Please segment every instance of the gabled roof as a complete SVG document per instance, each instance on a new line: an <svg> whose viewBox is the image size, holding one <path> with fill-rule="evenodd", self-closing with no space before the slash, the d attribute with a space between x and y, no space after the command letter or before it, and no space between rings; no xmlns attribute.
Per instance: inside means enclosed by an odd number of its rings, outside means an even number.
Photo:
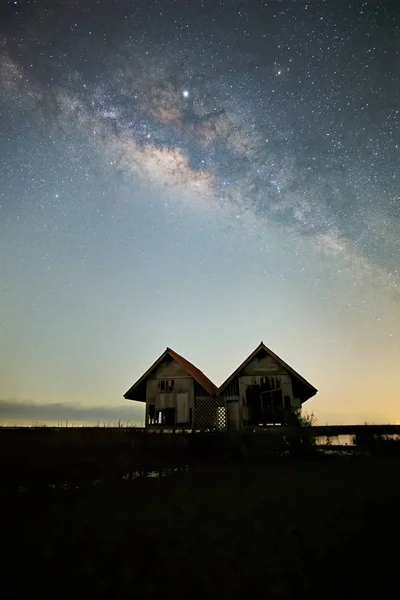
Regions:
<svg viewBox="0 0 400 600"><path fill-rule="evenodd" d="M166 349L172 357L184 368L185 368L190 375L208 392L212 395L216 394L218 390L217 386L201 371L191 363L184 358L180 355L169 348Z"/></svg>
<svg viewBox="0 0 400 600"><path fill-rule="evenodd" d="M209 394L214 395L217 393L218 389L205 374L183 357L168 347L167 347L165 351L128 391L124 394L124 398L134 400L133 394L137 389L151 374L154 369L169 355L174 360L206 390Z"/></svg>
<svg viewBox="0 0 400 600"><path fill-rule="evenodd" d="M265 346L265 345L262 341L260 344L248 357L228 378L219 388L219 394L223 391L235 377L239 375L246 365L262 350L266 352L275 359L277 363L284 367L288 371L304 386L307 388L307 391L305 400L308 399L316 394L318 390L307 381L299 374L279 357L275 353Z"/></svg>

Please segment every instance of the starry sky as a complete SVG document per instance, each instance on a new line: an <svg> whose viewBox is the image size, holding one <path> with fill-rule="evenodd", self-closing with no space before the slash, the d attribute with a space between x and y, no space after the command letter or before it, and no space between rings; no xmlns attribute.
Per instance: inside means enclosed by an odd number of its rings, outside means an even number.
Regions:
<svg viewBox="0 0 400 600"><path fill-rule="evenodd" d="M0 421L5 423L126 421L142 424L143 407L123 400L122 395L168 346L192 361L219 386L261 340L320 390L303 408L315 414L318 423L400 422L400 10L396 0L253 0L152 0L19 0L2 3L0 11Z"/></svg>

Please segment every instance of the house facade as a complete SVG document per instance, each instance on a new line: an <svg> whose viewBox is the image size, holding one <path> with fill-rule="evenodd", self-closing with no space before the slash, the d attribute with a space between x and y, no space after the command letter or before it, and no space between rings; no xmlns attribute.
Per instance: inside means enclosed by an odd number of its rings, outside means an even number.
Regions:
<svg viewBox="0 0 400 600"><path fill-rule="evenodd" d="M160 429L173 429L177 428L195 430L225 430L227 425L226 403L224 399L218 397L218 388L195 366L173 350L167 347L165 351L157 360L124 395L125 399L138 401L146 403L145 420L145 428Z"/></svg>
<svg viewBox="0 0 400 600"><path fill-rule="evenodd" d="M157 360L125 394L125 399L146 403L145 422L146 428L161 429L189 429L193 431L210 430L231 430L288 423L293 412L301 408L302 404L317 393L317 389L308 382L261 342L254 351L228 378L218 389L197 367L168 347Z"/></svg>
<svg viewBox="0 0 400 600"><path fill-rule="evenodd" d="M300 409L303 403L317 393L317 389L308 382L261 342L259 346L250 355L228 378L220 387L218 391L219 396L225 399L227 408L228 428L233 430L245 427L254 427L289 423L294 411Z"/></svg>

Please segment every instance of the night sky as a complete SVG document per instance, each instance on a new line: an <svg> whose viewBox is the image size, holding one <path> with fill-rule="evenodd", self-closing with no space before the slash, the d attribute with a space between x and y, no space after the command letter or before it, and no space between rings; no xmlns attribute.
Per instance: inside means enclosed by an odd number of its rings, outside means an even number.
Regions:
<svg viewBox="0 0 400 600"><path fill-rule="evenodd" d="M261 340L320 390L304 407L315 414L319 423L400 422L400 7L397 1L272 0L264 1L90 1L4 1L0 10L0 321L0 417L5 423L109 421L143 422L143 410L121 396L169 345L197 365L219 386Z"/></svg>

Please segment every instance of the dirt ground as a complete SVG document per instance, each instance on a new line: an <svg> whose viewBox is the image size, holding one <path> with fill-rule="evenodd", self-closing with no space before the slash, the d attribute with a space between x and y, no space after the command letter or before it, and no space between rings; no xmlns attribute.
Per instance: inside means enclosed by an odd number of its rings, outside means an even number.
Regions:
<svg viewBox="0 0 400 600"><path fill-rule="evenodd" d="M167 477L146 479L75 489L47 489L2 493L2 544L5 554L1 562L1 598L39 597L148 598L236 598L264 596L270 598L357 598L374 593L381 595L396 592L398 538L400 530L398 515L400 500L399 457L334 457L321 460L278 460L256 465L240 463L196 467L185 473L177 473Z"/></svg>

